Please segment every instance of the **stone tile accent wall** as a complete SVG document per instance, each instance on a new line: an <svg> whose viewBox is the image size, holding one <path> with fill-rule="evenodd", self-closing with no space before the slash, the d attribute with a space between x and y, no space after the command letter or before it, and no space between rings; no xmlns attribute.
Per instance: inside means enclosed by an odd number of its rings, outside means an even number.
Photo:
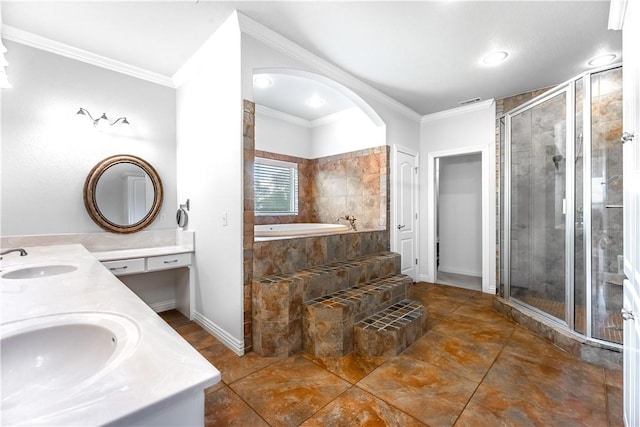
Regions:
<svg viewBox="0 0 640 427"><path fill-rule="evenodd" d="M252 290L253 268L254 222L254 188L253 169L255 145L254 131L255 119L255 104L250 101L244 100L243 125L243 191L244 195L243 232L243 304L244 342L245 352L250 351L252 347Z"/></svg>
<svg viewBox="0 0 640 427"><path fill-rule="evenodd" d="M302 269L341 261L345 261L360 257L390 250L390 233L386 230L374 231L352 232L332 235L298 238L261 241L253 243L253 278L259 278L279 274L291 273Z"/></svg>
<svg viewBox="0 0 640 427"><path fill-rule="evenodd" d="M358 230L368 230L386 228L389 212L388 193L389 171L388 164L389 146L382 146L363 150L315 159L306 159L262 151L255 151L256 157L260 157L291 162L298 164L299 194L299 213L296 217L291 215L269 216L259 215L255 217L255 224L311 222L336 223L338 216L352 215L356 217Z"/></svg>

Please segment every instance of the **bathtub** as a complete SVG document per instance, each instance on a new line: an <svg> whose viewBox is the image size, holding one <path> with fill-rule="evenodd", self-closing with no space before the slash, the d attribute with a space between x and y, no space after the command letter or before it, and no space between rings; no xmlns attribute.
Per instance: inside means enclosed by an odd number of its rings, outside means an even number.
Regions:
<svg viewBox="0 0 640 427"><path fill-rule="evenodd" d="M278 224L256 225L254 227L254 235L256 238L273 237L282 237L293 236L298 237L322 234L330 234L346 232L350 230L349 226L342 224L318 223L291 223L289 224Z"/></svg>

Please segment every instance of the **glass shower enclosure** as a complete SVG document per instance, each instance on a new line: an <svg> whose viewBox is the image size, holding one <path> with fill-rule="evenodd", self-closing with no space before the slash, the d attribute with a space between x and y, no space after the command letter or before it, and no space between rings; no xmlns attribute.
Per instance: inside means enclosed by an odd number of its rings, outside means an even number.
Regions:
<svg viewBox="0 0 640 427"><path fill-rule="evenodd" d="M504 206L503 278L506 298L564 327L591 338L622 344L622 272L620 264L622 253L622 145L620 141L622 122L622 67L617 66L597 70L578 76L506 114L504 120L505 143Z"/></svg>

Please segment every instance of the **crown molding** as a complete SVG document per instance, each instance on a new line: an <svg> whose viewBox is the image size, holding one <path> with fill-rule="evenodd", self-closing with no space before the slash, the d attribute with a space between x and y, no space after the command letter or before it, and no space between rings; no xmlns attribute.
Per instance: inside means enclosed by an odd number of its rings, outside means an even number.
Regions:
<svg viewBox="0 0 640 427"><path fill-rule="evenodd" d="M621 30L623 26L628 0L611 0L608 21L608 30Z"/></svg>
<svg viewBox="0 0 640 427"><path fill-rule="evenodd" d="M11 41L42 50L86 63L137 78L168 87L175 88L173 81L170 77L156 73L99 55L25 31L11 26L2 25L2 38Z"/></svg>
<svg viewBox="0 0 640 427"><path fill-rule="evenodd" d="M314 68L325 75L375 99L385 105L402 114L406 117L416 122L420 122L422 116L410 108L365 83L336 66L320 58L293 42L265 26L243 14L238 12L238 18L241 32L262 42L272 48Z"/></svg>
<svg viewBox="0 0 640 427"><path fill-rule="evenodd" d="M490 107L495 103L494 99L491 99L469 105L455 108L423 116L421 122L424 123L442 119L455 116L485 109Z"/></svg>
<svg viewBox="0 0 640 427"><path fill-rule="evenodd" d="M308 128L312 127L312 122L308 120L276 110L272 108L257 104L256 103L255 110L256 114L259 114L270 117L300 126Z"/></svg>
<svg viewBox="0 0 640 427"><path fill-rule="evenodd" d="M312 120L308 120L268 107L262 105L256 104L255 109L257 114L259 114L270 117L307 128L313 128L327 125L349 119L353 113L361 111L358 107L354 107L343 110Z"/></svg>

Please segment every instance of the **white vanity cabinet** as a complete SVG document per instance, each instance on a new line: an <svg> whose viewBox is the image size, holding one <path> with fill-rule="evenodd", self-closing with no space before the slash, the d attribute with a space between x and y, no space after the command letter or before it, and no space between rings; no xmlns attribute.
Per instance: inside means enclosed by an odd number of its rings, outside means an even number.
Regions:
<svg viewBox="0 0 640 427"><path fill-rule="evenodd" d="M130 259L110 261L101 262L113 275L120 276L130 274L141 273L146 271L145 264L145 258L133 258L135 259Z"/></svg>
<svg viewBox="0 0 640 427"><path fill-rule="evenodd" d="M116 276L153 309L157 312L164 311L175 308L192 320L193 294L192 276L190 270L192 262L192 248L177 246L167 247L159 247L106 251L93 253L110 272Z"/></svg>

